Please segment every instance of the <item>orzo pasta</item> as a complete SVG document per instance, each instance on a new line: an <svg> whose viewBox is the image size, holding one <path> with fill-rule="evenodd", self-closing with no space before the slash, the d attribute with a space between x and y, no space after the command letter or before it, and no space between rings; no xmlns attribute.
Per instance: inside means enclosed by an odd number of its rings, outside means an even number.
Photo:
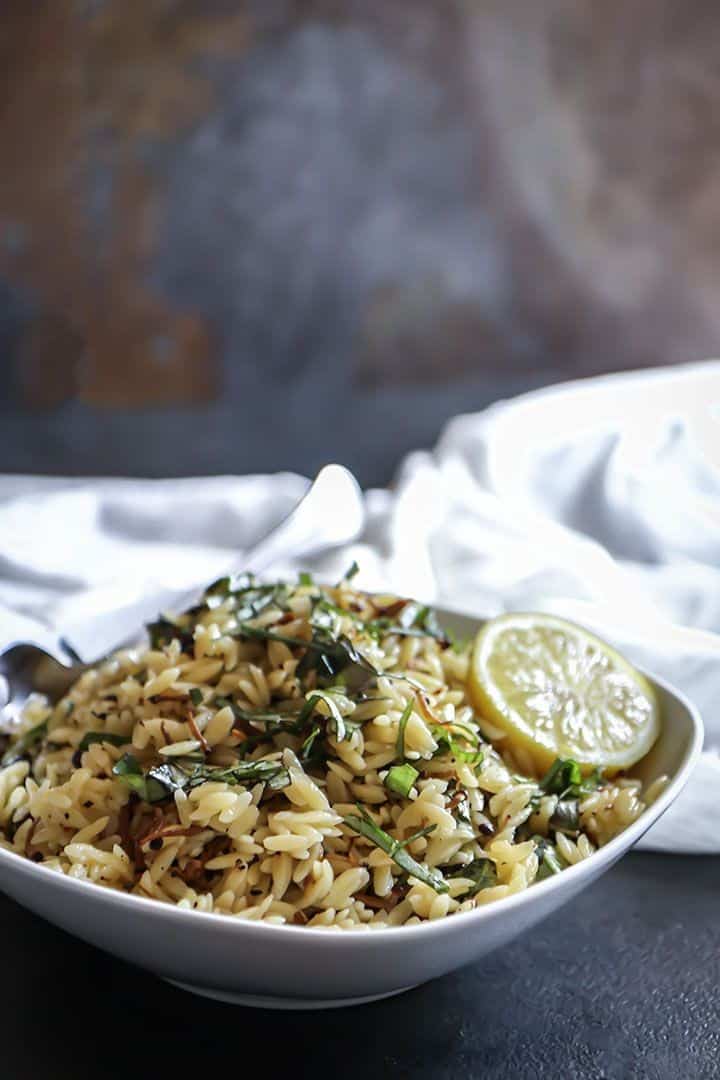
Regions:
<svg viewBox="0 0 720 1080"><path fill-rule="evenodd" d="M645 807L639 781L582 775L573 761L558 761L545 777L530 776L471 707L465 692L469 647L450 642L427 609L410 600L360 593L347 578L335 587L317 586L304 574L297 586L259 584L247 577L215 583L199 606L175 619L163 618L149 628L150 645L121 652L83 676L55 706L37 698L28 702L21 731L8 740L0 768L0 845L70 876L188 908L275 923L344 928L399 926L435 919L507 896L586 857L637 817Z"/></svg>

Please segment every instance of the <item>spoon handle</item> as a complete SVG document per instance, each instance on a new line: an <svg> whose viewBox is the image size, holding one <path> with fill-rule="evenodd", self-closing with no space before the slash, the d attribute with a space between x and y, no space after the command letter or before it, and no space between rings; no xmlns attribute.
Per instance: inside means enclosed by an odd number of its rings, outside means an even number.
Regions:
<svg viewBox="0 0 720 1080"><path fill-rule="evenodd" d="M362 494L355 478L344 466L330 464L322 468L303 498L290 514L245 555L242 568L258 574L273 564L298 554L308 554L349 543L356 539L363 527L365 516Z"/></svg>

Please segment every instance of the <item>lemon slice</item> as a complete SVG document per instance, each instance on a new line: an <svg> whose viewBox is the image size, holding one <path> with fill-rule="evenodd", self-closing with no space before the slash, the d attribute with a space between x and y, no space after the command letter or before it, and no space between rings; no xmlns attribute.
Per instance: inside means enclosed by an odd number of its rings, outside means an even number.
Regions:
<svg viewBox="0 0 720 1080"><path fill-rule="evenodd" d="M659 735L660 720L657 701L650 683L614 649L582 627L546 614L507 614L489 621L478 633L474 643L468 686L469 694L480 714L507 734L507 745L525 748L543 770L556 758L574 758L582 767L601 767L611 772L629 768L647 753Z"/></svg>

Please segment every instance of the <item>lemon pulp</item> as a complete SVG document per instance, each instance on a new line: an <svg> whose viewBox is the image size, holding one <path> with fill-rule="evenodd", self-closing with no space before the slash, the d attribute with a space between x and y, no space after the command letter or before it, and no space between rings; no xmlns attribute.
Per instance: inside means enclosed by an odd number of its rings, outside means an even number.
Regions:
<svg viewBox="0 0 720 1080"><path fill-rule="evenodd" d="M612 647L583 628L565 620L545 614L507 614L491 620L476 634L467 689L478 711L508 736L506 745L522 747L530 753L539 768L547 768L556 757L574 758L581 766L602 768L612 771L628 769L647 753L659 734L660 721L657 700L650 683Z"/></svg>

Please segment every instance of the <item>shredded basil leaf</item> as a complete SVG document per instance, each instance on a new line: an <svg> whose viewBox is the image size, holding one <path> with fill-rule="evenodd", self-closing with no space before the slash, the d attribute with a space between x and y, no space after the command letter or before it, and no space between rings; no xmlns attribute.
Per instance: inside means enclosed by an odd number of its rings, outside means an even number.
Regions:
<svg viewBox="0 0 720 1080"><path fill-rule="evenodd" d="M356 613L336 604L324 596L316 599L314 612L333 614L342 617L349 618L355 622L364 624L364 620Z"/></svg>
<svg viewBox="0 0 720 1080"><path fill-rule="evenodd" d="M392 837L375 823L364 808L358 804L358 809L361 816L351 814L343 818L344 823L354 831L365 837L390 856L390 858L408 874L427 884L439 893L445 893L449 888L441 873L435 869L425 867L414 859L406 849L407 845L422 835L428 835L436 826L430 826L404 841L398 840Z"/></svg>
<svg viewBox="0 0 720 1080"><path fill-rule="evenodd" d="M431 726L431 732L438 745L438 753L449 752L458 762L469 764L473 769L478 767L484 759L484 752L477 748L478 738L472 730L461 725L442 725L436 724ZM459 731L462 739L470 743L473 749L466 749L459 740L453 737L453 731Z"/></svg>
<svg viewBox="0 0 720 1080"><path fill-rule="evenodd" d="M408 763L395 766L389 769L384 782L386 788L391 791L404 797L408 796L419 774L418 770Z"/></svg>
<svg viewBox="0 0 720 1080"><path fill-rule="evenodd" d="M143 773L140 765L134 755L127 753L116 763L112 770L113 774L144 801L150 803L162 801L167 798L169 793L165 784L152 777Z"/></svg>
<svg viewBox="0 0 720 1080"><path fill-rule="evenodd" d="M342 672L348 692L357 693L366 688L379 674L345 635L337 637L319 627L314 632L306 654L298 666L298 674L302 676L312 669L316 670L318 677L326 681L333 681Z"/></svg>
<svg viewBox="0 0 720 1080"><path fill-rule="evenodd" d="M558 802L549 822L550 828L565 833L577 833L580 827L579 812L579 805L577 799L560 799Z"/></svg>
<svg viewBox="0 0 720 1080"><path fill-rule="evenodd" d="M191 789L207 781L222 781L232 784L242 784L256 782L265 782L274 790L286 786L290 781L288 772L279 762L265 760L241 762L229 767L207 766L198 763L188 770L175 763L169 762L154 766L144 774L133 754L125 754L113 768L113 773L143 800L150 803L159 802L171 797L174 791Z"/></svg>
<svg viewBox="0 0 720 1080"><path fill-rule="evenodd" d="M305 702L298 716L297 721L299 727L304 726L311 717L315 711L317 704L321 699L319 694L312 694Z"/></svg>
<svg viewBox="0 0 720 1080"><path fill-rule="evenodd" d="M195 707L200 706L203 702L203 693L198 687L193 687L189 692L189 696L192 703Z"/></svg>
<svg viewBox="0 0 720 1080"><path fill-rule="evenodd" d="M543 791L549 794L556 794L562 798L567 795L574 797L584 797L598 788L604 781L600 770L596 768L587 778L583 776L580 766L575 760L557 758L548 771L538 783L538 787Z"/></svg>
<svg viewBox="0 0 720 1080"><path fill-rule="evenodd" d="M539 787L547 793L560 795L571 786L582 782L582 773L577 762L572 759L565 759L557 758L553 763L548 771L539 782Z"/></svg>
<svg viewBox="0 0 720 1080"><path fill-rule="evenodd" d="M302 743L299 754L300 760L306 762L318 756L318 747L316 744L318 739L322 734L322 728L316 725Z"/></svg>
<svg viewBox="0 0 720 1080"><path fill-rule="evenodd" d="M165 615L160 615L156 621L148 624L146 628L149 636L151 647L155 649L161 649L167 646L174 640L178 640L183 651L187 652L193 645L193 634L191 629L182 627Z"/></svg>
<svg viewBox="0 0 720 1080"><path fill-rule="evenodd" d="M370 681L377 678L379 673L358 651L352 642L345 635L335 638L326 628L316 628L311 640L295 638L267 628L251 626L245 623L240 623L234 635L242 637L279 641L293 648L298 647L304 648L306 652L297 669L298 674L302 676L312 669L317 671L319 677L329 680L335 679L339 673L343 671L348 689L354 693L366 687Z"/></svg>
<svg viewBox="0 0 720 1080"><path fill-rule="evenodd" d="M176 790L183 790L188 784L188 773L179 765L172 762L167 762L160 765L154 766L146 773L148 780L160 784L165 790L164 798L169 797Z"/></svg>
<svg viewBox="0 0 720 1080"><path fill-rule="evenodd" d="M30 749L47 735L48 726L46 720L37 725L25 732L13 741L0 760L0 765L4 767L8 766L26 757Z"/></svg>
<svg viewBox="0 0 720 1080"><path fill-rule="evenodd" d="M260 781L267 782L270 787L277 789L286 786L290 781L288 771L277 761L260 760L241 762L229 767L197 766L191 773L187 786L194 787L207 781L221 781L241 784Z"/></svg>
<svg viewBox="0 0 720 1080"><path fill-rule="evenodd" d="M395 621L387 616L382 616L367 623L366 628L371 635L377 637L391 634L401 636L432 637L442 643L450 644L450 640L447 634L439 624L432 608L409 601L405 605Z"/></svg>
<svg viewBox="0 0 720 1080"><path fill-rule="evenodd" d="M209 584L205 590L204 595L207 597L219 596L224 598L229 596L232 590L232 582L230 576L224 576Z"/></svg>
<svg viewBox="0 0 720 1080"><path fill-rule="evenodd" d="M452 869L446 872L446 876L454 878L459 877L468 879L473 883L458 899L467 899L474 896L483 889L495 886L497 882L497 871L494 863L488 858L474 859L470 864Z"/></svg>
<svg viewBox="0 0 720 1080"><path fill-rule="evenodd" d="M300 733L305 722L304 709L301 713L280 711L280 708L272 709L263 707L255 709L243 709L230 699L224 696L216 696L213 703L217 709L230 708L236 721L252 724L264 724L266 735L281 731L294 734Z"/></svg>
<svg viewBox="0 0 720 1080"><path fill-rule="evenodd" d="M537 835L532 838L535 844L535 852L538 859L538 871L536 880L540 881L550 876L560 873L563 869L563 865L554 847L546 838Z"/></svg>
<svg viewBox="0 0 720 1080"><path fill-rule="evenodd" d="M335 714L337 707L329 692L315 691L303 702L301 708L297 712L298 701L287 702L295 711L285 711L262 708L247 710L243 709L230 699L223 696L217 696L212 704L218 709L228 707L232 710L235 720L254 725L263 724L265 731L247 737L236 749L241 753L277 733L304 735L307 731L309 723L313 717L321 717L323 721L332 721L338 738L346 738L355 727L349 718L343 718L339 711L340 722L339 726ZM329 707L331 712L331 717L317 712L317 703L330 697Z"/></svg>
<svg viewBox="0 0 720 1080"><path fill-rule="evenodd" d="M266 591L275 587L257 585L254 575L245 572L230 576L226 575L218 579L205 589L205 596L218 596L226 598L232 595L240 595L252 590L262 590Z"/></svg>
<svg viewBox="0 0 720 1080"><path fill-rule="evenodd" d="M411 699L407 704L400 718L398 726L398 731L396 745L396 753L399 758L404 759L405 755L405 733L408 721L413 710L413 702Z"/></svg>
<svg viewBox="0 0 720 1080"><path fill-rule="evenodd" d="M338 587L344 583L350 581L358 574L360 569L358 563L354 560L349 568L338 583Z"/></svg>
<svg viewBox="0 0 720 1080"><path fill-rule="evenodd" d="M324 701L330 712L330 718L333 723L335 737L339 742L347 738L347 730L346 721L341 712L338 705L330 691L317 691L312 695L316 702Z"/></svg>

